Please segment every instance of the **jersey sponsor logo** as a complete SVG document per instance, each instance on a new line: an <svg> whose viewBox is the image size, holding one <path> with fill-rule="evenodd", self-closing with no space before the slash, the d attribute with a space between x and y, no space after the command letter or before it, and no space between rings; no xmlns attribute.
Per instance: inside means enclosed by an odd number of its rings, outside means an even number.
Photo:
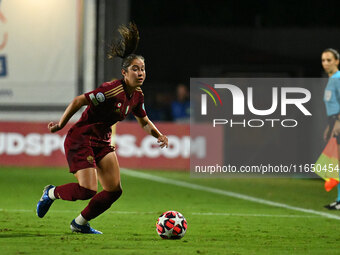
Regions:
<svg viewBox="0 0 340 255"><path fill-rule="evenodd" d="M329 101L330 100L332 95L332 91L328 90L325 90L325 92L324 97L325 101Z"/></svg>
<svg viewBox="0 0 340 255"><path fill-rule="evenodd" d="M100 92L96 94L96 99L100 102L104 102L105 101L105 97L103 93Z"/></svg>
<svg viewBox="0 0 340 255"><path fill-rule="evenodd" d="M96 98L92 92L89 96L90 99L95 106L97 106L99 104Z"/></svg>

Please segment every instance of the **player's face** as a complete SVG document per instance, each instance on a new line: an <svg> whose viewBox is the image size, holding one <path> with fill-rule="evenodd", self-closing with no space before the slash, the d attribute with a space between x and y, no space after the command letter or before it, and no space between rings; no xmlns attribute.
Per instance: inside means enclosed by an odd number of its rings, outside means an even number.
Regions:
<svg viewBox="0 0 340 255"><path fill-rule="evenodd" d="M336 60L333 54L334 53L328 52L324 52L322 55L321 59L322 61L322 65L326 73L330 75L334 74L338 69L339 60Z"/></svg>
<svg viewBox="0 0 340 255"><path fill-rule="evenodd" d="M127 85L131 87L140 87L143 83L145 79L146 76L145 67L144 61L138 58L137 58L133 60L131 64L127 69L127 71L126 72L123 68L122 73L124 77L124 80Z"/></svg>

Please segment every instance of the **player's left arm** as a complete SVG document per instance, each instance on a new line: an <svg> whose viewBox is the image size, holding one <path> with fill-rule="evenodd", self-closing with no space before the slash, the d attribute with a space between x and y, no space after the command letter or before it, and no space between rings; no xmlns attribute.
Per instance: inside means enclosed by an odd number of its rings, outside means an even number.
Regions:
<svg viewBox="0 0 340 255"><path fill-rule="evenodd" d="M164 147L168 148L168 138L159 131L156 127L150 120L147 116L143 117L141 117L135 116L135 117L142 128L149 134L157 138L157 142L160 143L160 147L162 148Z"/></svg>

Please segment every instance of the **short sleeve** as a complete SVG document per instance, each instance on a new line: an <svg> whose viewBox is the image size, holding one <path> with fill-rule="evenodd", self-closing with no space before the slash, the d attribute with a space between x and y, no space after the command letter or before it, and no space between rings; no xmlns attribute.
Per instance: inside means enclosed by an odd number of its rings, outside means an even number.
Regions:
<svg viewBox="0 0 340 255"><path fill-rule="evenodd" d="M142 118L146 116L146 114L144 102L144 97L141 93L138 101L138 104L136 106L133 110L132 113L136 116L140 118Z"/></svg>
<svg viewBox="0 0 340 255"><path fill-rule="evenodd" d="M91 105L96 106L100 105L100 104L105 102L106 98L105 97L105 93L107 90L108 89L103 86L101 86L96 89L92 91L88 92L84 94L86 98L90 103Z"/></svg>

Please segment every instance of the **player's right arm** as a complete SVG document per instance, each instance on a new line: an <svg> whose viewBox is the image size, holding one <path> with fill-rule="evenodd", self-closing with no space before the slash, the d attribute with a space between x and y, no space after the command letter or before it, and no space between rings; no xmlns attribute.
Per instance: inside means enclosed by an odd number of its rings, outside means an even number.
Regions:
<svg viewBox="0 0 340 255"><path fill-rule="evenodd" d="M48 127L51 133L52 133L56 132L60 130L67 124L70 119L82 106L90 104L89 103L85 96L86 95L81 95L76 97L75 97L71 103L69 104L61 118L59 122L60 123L56 123L50 122L48 125Z"/></svg>

